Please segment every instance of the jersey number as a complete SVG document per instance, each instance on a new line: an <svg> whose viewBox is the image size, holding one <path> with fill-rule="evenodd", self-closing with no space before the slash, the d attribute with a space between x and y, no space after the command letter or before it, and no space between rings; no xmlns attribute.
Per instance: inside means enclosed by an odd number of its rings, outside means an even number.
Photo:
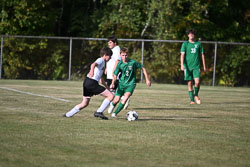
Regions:
<svg viewBox="0 0 250 167"><path fill-rule="evenodd" d="M126 71L126 76L129 76L129 71Z"/></svg>
<svg viewBox="0 0 250 167"><path fill-rule="evenodd" d="M196 48L191 48L191 53L196 53Z"/></svg>

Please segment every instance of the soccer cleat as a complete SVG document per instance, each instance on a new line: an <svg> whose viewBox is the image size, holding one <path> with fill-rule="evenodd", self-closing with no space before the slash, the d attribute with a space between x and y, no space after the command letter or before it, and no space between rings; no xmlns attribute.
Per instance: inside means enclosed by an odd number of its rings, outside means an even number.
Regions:
<svg viewBox="0 0 250 167"><path fill-rule="evenodd" d="M116 113L112 113L111 117L116 118L116 116L117 118Z"/></svg>
<svg viewBox="0 0 250 167"><path fill-rule="evenodd" d="M98 117L104 120L108 120L109 119L105 116L104 115L102 112L95 112L94 115L94 117Z"/></svg>
<svg viewBox="0 0 250 167"><path fill-rule="evenodd" d="M191 101L190 104L195 104L195 102Z"/></svg>
<svg viewBox="0 0 250 167"><path fill-rule="evenodd" d="M195 96L194 98L196 103L199 104L201 104L201 102L198 96Z"/></svg>
<svg viewBox="0 0 250 167"><path fill-rule="evenodd" d="M123 110L127 109L129 104L130 99L127 99L127 100L123 108Z"/></svg>
<svg viewBox="0 0 250 167"><path fill-rule="evenodd" d="M109 106L108 113L111 114L112 113L115 107L112 102L111 104L110 102L110 108Z"/></svg>
<svg viewBox="0 0 250 167"><path fill-rule="evenodd" d="M65 114L64 113L63 117L69 118L71 117L69 117Z"/></svg>

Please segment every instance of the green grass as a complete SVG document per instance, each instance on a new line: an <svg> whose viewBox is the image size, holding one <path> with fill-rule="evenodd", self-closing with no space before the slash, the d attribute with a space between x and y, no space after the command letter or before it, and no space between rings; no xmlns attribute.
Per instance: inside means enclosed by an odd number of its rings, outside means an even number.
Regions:
<svg viewBox="0 0 250 167"><path fill-rule="evenodd" d="M193 166L223 166L227 167L250 166L250 88L234 88L202 86L200 92L202 105L190 105L186 85L153 84L150 89L144 84L138 84L130 102L129 110L136 110L139 114L139 121L127 122L125 118L127 110L120 113L117 119L113 119L105 112L110 119L106 121L94 118L93 114L104 99L98 95L92 98L89 106L78 114L71 118L65 118L61 116L81 101L82 97L82 82L64 81L35 81L13 80L0 80L0 87L5 87L27 92L70 100L70 102L65 102L53 99L20 93L0 88L0 167L69 167L94 167L98 166L105 167L118 167Z"/></svg>

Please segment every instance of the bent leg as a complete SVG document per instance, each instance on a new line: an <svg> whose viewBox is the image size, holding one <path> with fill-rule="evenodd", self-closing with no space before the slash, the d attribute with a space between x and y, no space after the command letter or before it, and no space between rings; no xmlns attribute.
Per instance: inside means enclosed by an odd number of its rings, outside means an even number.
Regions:
<svg viewBox="0 0 250 167"><path fill-rule="evenodd" d="M113 93L112 93L108 90L106 89L105 91L100 94L101 95L105 97L106 97L99 108L98 108L97 112L104 112L105 110L113 99L114 97Z"/></svg>
<svg viewBox="0 0 250 167"><path fill-rule="evenodd" d="M77 105L64 115L67 117L71 117L77 113L81 111L80 110L88 106L89 102L91 98L89 97L87 97L83 96L83 99L81 103Z"/></svg>
<svg viewBox="0 0 250 167"><path fill-rule="evenodd" d="M124 107L124 106L126 102L129 98L131 95L131 93L130 92L126 92L124 95L123 99L122 100L119 104L117 108L114 113L117 115Z"/></svg>

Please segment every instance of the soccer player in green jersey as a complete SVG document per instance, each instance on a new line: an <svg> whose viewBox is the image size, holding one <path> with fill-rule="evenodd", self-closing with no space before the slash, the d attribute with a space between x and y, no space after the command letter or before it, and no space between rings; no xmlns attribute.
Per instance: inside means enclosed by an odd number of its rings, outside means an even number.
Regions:
<svg viewBox="0 0 250 167"><path fill-rule="evenodd" d="M187 34L189 39L189 40L183 43L181 49L181 70L184 71L184 81L185 79L188 83L188 87L189 95L191 101L190 104L195 104L195 101L198 105L199 104L201 103L200 99L198 95L200 88L200 57L201 55L203 66L204 72L206 72L206 67L205 62L204 51L200 42L199 41L195 41L195 31L193 30L189 30ZM193 89L193 85L192 81L194 80L194 92Z"/></svg>
<svg viewBox="0 0 250 167"><path fill-rule="evenodd" d="M122 48L120 52L120 55L122 60L118 63L116 68L114 72L114 75L110 88L113 88L115 84L116 78L119 72L121 72L121 76L119 80L119 84L117 89L115 93L115 97L112 103L113 107L111 110L113 111L113 110L116 105L120 100L122 96L124 96L118 106L116 110L112 113L112 117L116 117L118 113L122 110L126 102L133 93L134 90L136 86L136 73L137 69L141 69L142 70L146 80L146 83L149 87L152 86L145 68L139 63L134 60L129 58L128 49L126 48Z"/></svg>

